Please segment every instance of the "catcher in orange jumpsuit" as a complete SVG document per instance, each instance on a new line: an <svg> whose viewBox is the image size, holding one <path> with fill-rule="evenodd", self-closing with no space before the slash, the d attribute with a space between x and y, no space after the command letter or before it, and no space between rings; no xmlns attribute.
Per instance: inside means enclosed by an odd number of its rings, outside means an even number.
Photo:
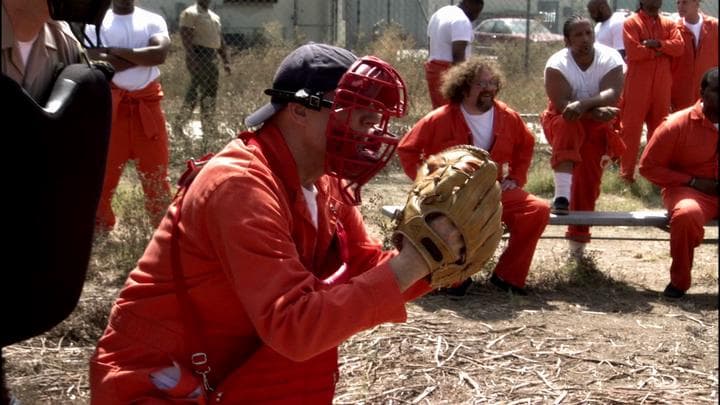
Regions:
<svg viewBox="0 0 720 405"><path fill-rule="evenodd" d="M548 222L549 216L549 203L521 189L527 180L527 174L533 154L534 138L519 115L505 104L495 98L501 86L501 73L495 65L480 58L475 57L454 67L446 74L443 89L444 96L452 102L435 110L417 122L401 141L398 147L398 153L403 170L411 179L415 178L419 167L425 158L451 146L466 144L471 144L489 151L492 160L502 169L497 178L501 182L503 211L502 220L510 232L510 239L495 268L490 280L493 284L506 291L523 295L525 283L537 243ZM461 296L470 284L469 280L450 292Z"/></svg>
<svg viewBox="0 0 720 405"><path fill-rule="evenodd" d="M620 176L626 181L632 183L634 179L643 124L647 124L647 135L648 141L655 129L670 112L672 74L671 69L672 58L682 55L684 46L682 37L675 23L668 18L659 15L662 0L640 0L640 9L626 19L623 29L623 35L626 54L627 70L623 95L622 114L622 137L626 147L620 161Z"/></svg>
<svg viewBox="0 0 720 405"><path fill-rule="evenodd" d="M136 166L146 199L145 206L150 216L151 222L155 227L159 223L170 200L170 187L168 179L168 139L163 112L160 103L164 95L158 79L160 72L157 65L163 64L170 47L170 41L166 23L161 16L134 6L134 0L113 0L112 8L108 10L101 26L101 40L109 48L91 48L87 51L93 59L106 61L112 64L117 72L113 79L113 122L103 189L96 219L96 228L107 232L114 227L116 220L111 204L113 196L127 161L133 159L137 161ZM86 32L90 38L94 38L95 26L87 26Z"/></svg>
<svg viewBox="0 0 720 405"><path fill-rule="evenodd" d="M681 56L673 59L672 66L672 79L671 102L673 111L684 109L694 104L700 92L700 82L705 71L718 64L718 19L700 12L699 7L700 0L677 0L677 8L680 19L677 24L684 43L684 51Z"/></svg>
<svg viewBox="0 0 720 405"><path fill-rule="evenodd" d="M555 183L555 195L552 206L552 213L559 215L567 214L570 209L592 211L599 196L603 169L612 157L618 157L624 148L614 126L619 109L615 106L622 91L623 79L623 61L619 53L612 48L595 42L592 24L585 17L572 17L563 25L566 47L552 55L547 61L545 71L545 87L549 102L547 109L541 114L541 122L545 135L552 147L551 165L554 171ZM589 226L570 225L565 236L570 240L570 252L576 256L582 256L586 244L590 239Z"/></svg>
<svg viewBox="0 0 720 405"><path fill-rule="evenodd" d="M670 252L672 259L670 270L670 282L664 291L664 295L671 298L681 298L690 287L694 248L700 244L704 235L704 224L713 219L718 219L718 174L718 128L720 104L718 102L718 68L716 67L706 73L701 80L701 99L693 106L670 115L666 121L658 128L645 149L640 160L640 173L649 180L662 188L663 202L670 215Z"/></svg>
<svg viewBox="0 0 720 405"><path fill-rule="evenodd" d="M295 49L279 66L271 89L265 91L273 100L246 119L248 127L262 126L256 131L243 133L199 170L186 171L180 192L118 297L90 365L92 404L232 402L236 403L331 403L338 375L337 346L353 334L384 322L401 322L406 319L405 302L429 290L428 265L412 245L399 252L382 252L380 243L367 236L358 207L359 188L387 163L394 151L397 139L387 131L388 119L405 114L405 87L393 67L374 57L357 58L347 50L313 42ZM432 224L458 255L464 244L458 231L443 217Z"/></svg>

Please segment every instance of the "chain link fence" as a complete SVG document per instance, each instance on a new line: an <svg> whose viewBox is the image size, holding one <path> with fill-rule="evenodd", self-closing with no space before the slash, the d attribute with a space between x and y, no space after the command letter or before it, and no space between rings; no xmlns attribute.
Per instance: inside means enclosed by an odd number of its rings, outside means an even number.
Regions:
<svg viewBox="0 0 720 405"><path fill-rule="evenodd" d="M172 33L172 50L161 70L166 95L164 107L171 132L172 147L181 161L190 154L196 155L218 149L244 127L242 119L268 100L261 92L272 83L272 76L281 59L296 46L307 41L326 42L346 47L359 54L375 54L393 63L405 78L411 99L411 110L403 125L411 125L430 109L423 71L427 45L426 31L428 18L441 7L450 4L458 4L457 0L215 0L210 8L220 16L231 62L230 73L226 73L216 52L190 53L184 49L178 31L178 18L182 10L193 3L189 0L139 0L138 5L164 16ZM542 70L548 55L564 46L558 36L566 19L575 14L587 15L585 0L516 0L494 1L486 0L484 9L475 25L477 30L486 20L494 18L518 18L521 28L512 42L482 43L478 40L474 45L474 53L496 58L508 79L500 97L520 112L532 117L545 107L545 96L542 84ZM556 36L549 42L528 39L523 28L543 29ZM638 0L608 0L615 9L637 9ZM708 14L717 16L718 2L703 0L701 8ZM675 2L664 1L663 10L669 13L675 10Z"/></svg>

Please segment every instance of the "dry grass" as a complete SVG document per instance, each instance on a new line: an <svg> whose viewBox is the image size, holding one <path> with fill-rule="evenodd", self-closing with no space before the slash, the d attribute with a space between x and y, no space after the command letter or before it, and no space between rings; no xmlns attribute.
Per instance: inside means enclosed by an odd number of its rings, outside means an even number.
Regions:
<svg viewBox="0 0 720 405"><path fill-rule="evenodd" d="M355 336L341 346L341 376L336 394L336 404L450 404L501 403L508 404L623 403L687 404L718 403L718 245L704 245L696 250L692 291L682 301L666 301L659 292L668 281L668 241L630 242L614 240L596 240L590 247L589 259L579 262L566 258L562 227L549 227L537 250L528 282L531 295L520 298L500 293L486 282L492 263L479 275L465 298L458 299L432 294L408 305L408 321L403 324L384 324ZM106 324L108 312L129 271L142 252L152 231L144 215L141 192L131 170L127 170L115 203L120 220L116 231L95 243L89 274L80 304L68 319L47 334L4 348L9 388L25 404L87 404L89 400L87 361ZM217 149L242 128L242 118L266 101L259 91L269 84L276 64L295 45L282 43L273 33L278 27L269 27L264 46L235 53L232 76L222 76L218 125L227 130L217 139L184 139L179 133L172 134L172 177L177 177L186 158ZM378 213L380 205L401 203L410 184L394 161L366 187L362 209L371 233L380 238L388 236L392 225ZM535 61L530 77L522 74L517 55L506 51L503 62L509 81L500 97L522 112L540 112L545 100ZM599 207L660 208L656 190L642 184L633 191L614 186L610 172ZM410 116L399 124L400 132L429 110L421 64L410 59L396 62L407 82L412 103ZM164 107L170 122L178 115L186 80L176 42L175 49L162 73L166 96ZM358 54L375 53L392 60L395 49L412 48L400 34L391 32ZM529 189L543 196L548 192L546 153L539 147ZM634 236L666 240L667 234L654 229L595 228L594 235L602 237ZM708 237L717 237L717 229L708 229Z"/></svg>

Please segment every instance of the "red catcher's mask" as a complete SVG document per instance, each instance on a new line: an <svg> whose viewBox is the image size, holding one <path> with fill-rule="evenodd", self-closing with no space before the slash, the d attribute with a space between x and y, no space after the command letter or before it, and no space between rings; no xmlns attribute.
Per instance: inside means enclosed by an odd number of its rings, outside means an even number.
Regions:
<svg viewBox="0 0 720 405"><path fill-rule="evenodd" d="M391 117L401 117L406 114L407 104L406 86L397 71L386 62L373 56L366 56L356 61L342 77L335 92L327 129L327 140L325 165L327 174L337 179L344 201L356 205L360 204L360 188L385 166L392 156L399 141L399 137L390 132L388 126ZM360 116L374 116L372 126L368 128L357 124Z"/></svg>

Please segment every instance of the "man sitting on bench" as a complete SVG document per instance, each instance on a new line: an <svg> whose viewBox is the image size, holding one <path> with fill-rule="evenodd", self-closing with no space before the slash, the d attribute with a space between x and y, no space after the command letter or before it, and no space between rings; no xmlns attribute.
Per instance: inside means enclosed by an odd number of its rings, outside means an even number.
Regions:
<svg viewBox="0 0 720 405"><path fill-rule="evenodd" d="M713 219L718 219L718 121L718 68L714 67L704 74L701 83L701 99L693 106L670 115L664 123L659 126L646 146L640 161L640 173L650 181L662 188L663 202L669 213L670 219L670 252L672 259L670 270L670 282L664 290L664 296L671 298L681 298L690 287L694 248L700 244L704 236L704 224Z"/></svg>
<svg viewBox="0 0 720 405"><path fill-rule="evenodd" d="M487 150L499 167L498 180L501 184L503 209L502 220L510 233L508 245L500 257L490 279L491 283L501 290L519 295L526 295L525 284L537 243L549 220L549 204L544 200L529 193L522 188L527 180L527 173L533 156L534 138L519 115L496 97L502 85L501 72L494 62L475 57L453 67L445 74L442 91L450 103L432 111L416 123L400 142L397 150L403 170L413 180L423 160L429 156L455 145L470 144ZM463 295L472 282L468 279L460 285L446 290L450 295Z"/></svg>
<svg viewBox="0 0 720 405"><path fill-rule="evenodd" d="M593 27L586 17L573 16L566 21L563 30L566 47L552 55L547 61L545 69L545 87L549 101L548 106L541 116L541 122L545 135L552 147L551 165L555 175L555 194L551 211L557 215L567 215L570 210L592 211L599 196L603 169L610 157L621 155L623 144L613 127L619 112L616 106L621 94L623 85L623 59L616 50L595 42ZM574 256L583 256L585 244L590 240L589 226L585 225L570 225L566 235L570 242L570 249Z"/></svg>

